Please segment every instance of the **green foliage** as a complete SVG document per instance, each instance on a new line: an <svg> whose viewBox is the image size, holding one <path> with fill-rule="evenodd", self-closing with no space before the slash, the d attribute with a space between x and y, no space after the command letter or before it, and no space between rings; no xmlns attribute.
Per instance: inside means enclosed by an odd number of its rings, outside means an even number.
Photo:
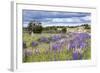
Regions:
<svg viewBox="0 0 100 73"><path fill-rule="evenodd" d="M82 27L83 25L85 29L90 29L92 28L88 25L90 24L83 24Z"/></svg>
<svg viewBox="0 0 100 73"><path fill-rule="evenodd" d="M36 25L34 26L32 31L34 32L32 33L42 33L42 31L43 29L41 25Z"/></svg>
<svg viewBox="0 0 100 73"><path fill-rule="evenodd" d="M65 27L63 28L62 29L62 33L66 33L66 31L67 31Z"/></svg>
<svg viewBox="0 0 100 73"><path fill-rule="evenodd" d="M28 26L28 30L30 35L32 32L35 33L41 33L43 29L43 28L40 22L32 21L31 21Z"/></svg>

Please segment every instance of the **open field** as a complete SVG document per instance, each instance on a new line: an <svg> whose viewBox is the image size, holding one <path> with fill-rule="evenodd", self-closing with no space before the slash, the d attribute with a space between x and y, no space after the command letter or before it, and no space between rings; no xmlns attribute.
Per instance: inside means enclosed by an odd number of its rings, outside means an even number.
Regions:
<svg viewBox="0 0 100 73"><path fill-rule="evenodd" d="M23 33L23 42L25 42L23 46L24 47L26 48L23 48L23 62L33 62L48 61L60 61L75 60L84 60L91 59L91 46L90 48L91 42L91 38L90 33L86 32L77 32L73 31L75 32L58 33L42 33L40 34L34 33L31 35L26 32Z"/></svg>

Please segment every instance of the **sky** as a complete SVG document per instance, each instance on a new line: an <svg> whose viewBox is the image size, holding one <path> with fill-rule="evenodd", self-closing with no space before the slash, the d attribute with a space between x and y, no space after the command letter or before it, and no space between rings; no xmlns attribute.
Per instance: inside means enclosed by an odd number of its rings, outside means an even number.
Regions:
<svg viewBox="0 0 100 73"><path fill-rule="evenodd" d="M41 11L37 10L39 11L35 10L23 10L22 14L23 20L22 18L23 26L23 27L27 27L30 21L35 21L33 20L41 22L43 27L50 26L75 26L85 24L91 24L91 13L79 12L68 12L54 11Z"/></svg>

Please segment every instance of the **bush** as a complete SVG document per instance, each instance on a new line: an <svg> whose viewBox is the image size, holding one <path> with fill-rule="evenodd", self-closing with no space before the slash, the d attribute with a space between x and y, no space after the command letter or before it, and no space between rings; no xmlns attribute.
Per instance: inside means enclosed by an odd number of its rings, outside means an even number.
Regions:
<svg viewBox="0 0 100 73"><path fill-rule="evenodd" d="M66 33L66 28L64 26L62 29L62 33Z"/></svg>
<svg viewBox="0 0 100 73"><path fill-rule="evenodd" d="M81 26L84 26L85 29L90 29L92 28L88 25L90 24L85 24Z"/></svg>

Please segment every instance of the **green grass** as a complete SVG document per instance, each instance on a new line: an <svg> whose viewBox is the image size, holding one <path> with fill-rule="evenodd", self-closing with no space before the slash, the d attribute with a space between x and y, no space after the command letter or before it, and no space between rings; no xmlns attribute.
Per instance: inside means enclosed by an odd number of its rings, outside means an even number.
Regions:
<svg viewBox="0 0 100 73"><path fill-rule="evenodd" d="M33 49L33 55L32 56L28 56L23 58L23 62L33 62L48 61L56 61L54 60L58 61L71 60L72 60L72 52L71 51L67 51L66 48L67 47L62 47L64 48L62 52L58 53L57 51L56 55L54 52L51 52L45 53L47 49L48 51L49 47L49 44L47 43L40 43L38 46L34 47L33 47L29 44L33 41L39 42L37 40L41 37L46 36L44 37L49 37L53 35L56 35L54 34L47 34L49 33L41 34L35 34L32 36L27 33L23 33L23 41L25 41L27 46L27 49ZM92 47L88 46L83 54L83 58L81 59L91 59L91 49L90 48ZM34 49L37 49L35 48L39 48L40 52L40 54L36 55L34 53ZM90 43L90 40L86 41Z"/></svg>

